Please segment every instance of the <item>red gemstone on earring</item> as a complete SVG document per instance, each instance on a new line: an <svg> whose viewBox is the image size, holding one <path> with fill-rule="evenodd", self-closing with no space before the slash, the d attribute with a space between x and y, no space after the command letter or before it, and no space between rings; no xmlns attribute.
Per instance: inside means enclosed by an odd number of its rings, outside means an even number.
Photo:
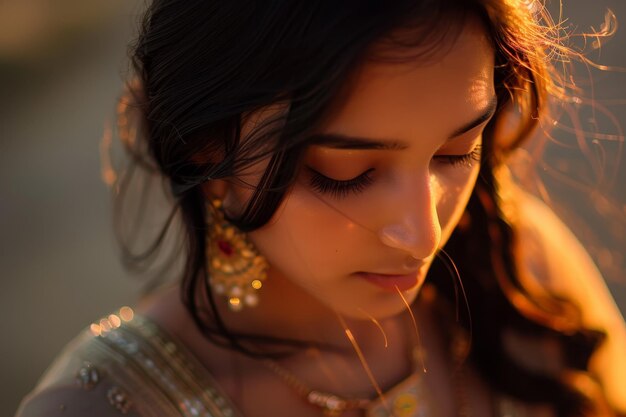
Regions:
<svg viewBox="0 0 626 417"><path fill-rule="evenodd" d="M220 240L217 243L219 249L224 255L228 256L232 256L234 252L234 250L230 243L226 241Z"/></svg>

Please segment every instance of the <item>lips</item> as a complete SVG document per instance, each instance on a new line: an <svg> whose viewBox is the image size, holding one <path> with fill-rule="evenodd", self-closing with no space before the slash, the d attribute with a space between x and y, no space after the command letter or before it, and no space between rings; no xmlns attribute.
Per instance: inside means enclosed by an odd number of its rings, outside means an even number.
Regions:
<svg viewBox="0 0 626 417"><path fill-rule="evenodd" d="M406 291L417 287L419 283L419 270L408 274L401 275L385 274L379 274L367 272L359 272L355 274L357 277L361 278L378 287L388 291L396 292L397 290Z"/></svg>

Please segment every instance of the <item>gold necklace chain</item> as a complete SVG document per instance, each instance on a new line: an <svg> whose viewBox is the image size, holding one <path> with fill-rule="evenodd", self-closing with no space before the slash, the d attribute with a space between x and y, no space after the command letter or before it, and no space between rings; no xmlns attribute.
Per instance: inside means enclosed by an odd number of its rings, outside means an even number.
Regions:
<svg viewBox="0 0 626 417"><path fill-rule="evenodd" d="M374 404L375 400L360 398L345 398L339 395L313 389L298 378L290 371L272 359L267 358L262 360L263 364L281 378L303 398L310 404L321 408L326 417L340 417L344 411L356 409L366 410ZM450 348L450 352L455 366L453 379L457 381L454 385L454 393L457 399L458 412L460 417L470 417L471 413L468 399L463 386L465 382L465 372L463 364L467 357L469 350L469 339L464 330L458 328L452 331L452 338ZM420 355L419 348L416 344L412 350L414 366L418 363ZM418 373L416 365L412 374L396 386L400 385ZM417 401L417 398L411 399Z"/></svg>
<svg viewBox="0 0 626 417"><path fill-rule="evenodd" d="M352 409L366 409L373 401L369 399L351 398L344 398L341 396L326 392L312 389L288 370L271 359L265 359L261 362L280 377L310 404L322 408L325 416L334 417L340 416L344 411Z"/></svg>

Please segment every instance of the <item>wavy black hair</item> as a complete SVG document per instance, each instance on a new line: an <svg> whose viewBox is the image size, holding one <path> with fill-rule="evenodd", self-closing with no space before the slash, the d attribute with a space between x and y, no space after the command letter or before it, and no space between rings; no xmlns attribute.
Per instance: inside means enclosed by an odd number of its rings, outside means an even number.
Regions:
<svg viewBox="0 0 626 417"><path fill-rule="evenodd" d="M352 74L365 59L417 59L436 51L445 37L455 36L468 15L480 19L493 44L496 58L495 83L499 109L485 131L480 174L462 222L445 247L461 274L472 311L473 341L469 357L492 389L526 402L551 404L560 416L599 416L604 399L587 396L570 375L588 375L588 360L602 339L602 333L581 327L578 308L566 300L534 294L525 288L522 269L516 264L516 227L501 211L499 171L509 153L527 139L548 107L548 97L563 98L568 88L550 67L550 58L570 55L559 30L540 3L523 0L422 0L266 1L154 0L148 9L131 56L136 76L120 103L120 135L133 158L131 165L153 171L167 180L174 208L165 228L177 214L182 222L185 239L185 264L181 283L183 300L199 329L213 342L252 356L264 356L245 342L250 340L293 347L303 346L302 342L231 332L219 316L208 281L206 266L207 200L201 186L205 181L224 179L235 182L242 169L265 157L270 161L242 215L232 221L245 232L267 224L293 183L309 134L332 110L331 103L345 92ZM503 344L504 333L512 329L520 334L557 341L565 359L559 370L544 374L520 365ZM434 263L428 279L437 287L443 309L449 309L456 299L447 264ZM243 138L242 125L253 112L271 105L287 108ZM496 136L496 129L511 107L519 111L517 130L505 140ZM123 245L128 263L142 263L155 253L164 238L162 232L146 252L138 254ZM391 44L396 52L419 50L418 54L381 54L373 51L372 44ZM136 172L134 168L121 178L118 191L128 186L124 179ZM129 135L132 120L142 128L136 136Z"/></svg>

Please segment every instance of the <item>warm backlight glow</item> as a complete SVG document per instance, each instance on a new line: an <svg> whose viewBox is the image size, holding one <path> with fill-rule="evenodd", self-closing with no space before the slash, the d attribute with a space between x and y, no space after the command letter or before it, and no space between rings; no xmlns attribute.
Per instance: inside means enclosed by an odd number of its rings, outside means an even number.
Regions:
<svg viewBox="0 0 626 417"><path fill-rule="evenodd" d="M104 182L107 186L111 186L115 183L117 179L117 175L114 169L111 161L111 157L112 131L111 127L108 123L105 126L102 138L100 143L101 173L101 177Z"/></svg>
<svg viewBox="0 0 626 417"><path fill-rule="evenodd" d="M251 284L254 289L260 289L262 286L262 282L259 280L253 280Z"/></svg>
<svg viewBox="0 0 626 417"><path fill-rule="evenodd" d="M126 306L123 306L119 311L119 315L123 321L128 321L132 320L134 316L134 312L130 307Z"/></svg>
<svg viewBox="0 0 626 417"><path fill-rule="evenodd" d="M110 322L106 318L102 318L99 323L102 330L102 332L106 332L110 331L112 327Z"/></svg>
<svg viewBox="0 0 626 417"><path fill-rule="evenodd" d="M121 319L116 315L115 314L111 314L110 316L109 314L108 320L109 322L113 328L117 328L120 327L121 323Z"/></svg>
<svg viewBox="0 0 626 417"><path fill-rule="evenodd" d="M102 332L100 325L94 323L90 325L90 330L94 336L100 336Z"/></svg>

